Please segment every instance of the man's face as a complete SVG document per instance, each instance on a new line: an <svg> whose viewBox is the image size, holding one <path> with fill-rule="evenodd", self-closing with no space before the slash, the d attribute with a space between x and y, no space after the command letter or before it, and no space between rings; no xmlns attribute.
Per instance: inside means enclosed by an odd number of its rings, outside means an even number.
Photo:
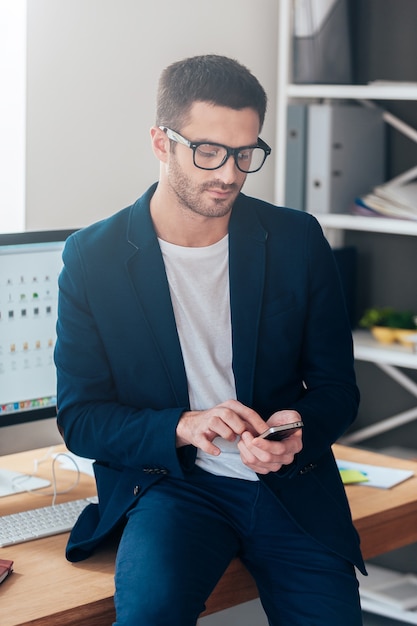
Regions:
<svg viewBox="0 0 417 626"><path fill-rule="evenodd" d="M205 217L223 217L231 211L236 198L248 175L238 170L232 155L223 166L215 170L203 170L196 167L193 162L193 151L186 146L176 143L174 151L170 153L166 169L166 180L182 208ZM202 102L195 102L192 107L187 125L180 129L174 129L191 142L204 141L220 144L233 148L257 144L259 130L259 116L254 110L247 108L239 111Z"/></svg>

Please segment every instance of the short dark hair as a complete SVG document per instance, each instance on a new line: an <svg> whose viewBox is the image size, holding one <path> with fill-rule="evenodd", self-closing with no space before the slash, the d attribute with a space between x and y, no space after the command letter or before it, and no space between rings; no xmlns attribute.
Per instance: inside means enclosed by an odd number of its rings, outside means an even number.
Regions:
<svg viewBox="0 0 417 626"><path fill-rule="evenodd" d="M204 55L192 57L173 63L161 73L157 97L156 126L166 126L178 131L185 125L191 108L194 102L206 102L238 110L245 108L252 108L259 114L260 128L262 128L266 112L267 98L265 91L255 76L244 66L235 60L230 58L218 55Z"/></svg>

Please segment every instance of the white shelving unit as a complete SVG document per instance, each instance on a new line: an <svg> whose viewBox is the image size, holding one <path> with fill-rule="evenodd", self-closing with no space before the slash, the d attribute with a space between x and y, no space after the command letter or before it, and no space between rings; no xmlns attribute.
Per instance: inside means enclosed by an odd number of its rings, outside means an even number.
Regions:
<svg viewBox="0 0 417 626"><path fill-rule="evenodd" d="M406 368L417 369L417 354L413 352L410 348L399 344L381 344L374 339L369 331L363 330L358 330L353 332L355 351L355 358L363 361L367 361L377 363L383 363Z"/></svg>
<svg viewBox="0 0 417 626"><path fill-rule="evenodd" d="M414 348L398 346L398 344L382 345L374 340L369 332L354 332L355 359L371 362L410 393L417 398L417 384L408 376L399 368L417 369L417 354ZM349 230L410 236L417 236L417 222L379 217L368 217L343 214L321 214L316 216L320 222L331 244L341 244L344 231ZM359 429L343 438L341 442L347 444L357 444L369 438L383 433L413 421L417 420L417 405L406 411L396 414L368 427Z"/></svg>
<svg viewBox="0 0 417 626"><path fill-rule="evenodd" d="M279 7L277 120L276 163L276 204L283 204L285 196L285 169L287 106L289 102L299 99L315 99L396 100L417 100L417 84L402 84L382 83L366 85L314 85L291 84L292 0L280 0ZM417 369L417 355L410 348L382 347L372 340L369 333L355 334L355 359L372 362L417 398L417 385L397 368L406 368ZM316 215L322 226L330 242L334 245L341 242L344 231L351 230L409 236L417 236L417 222L380 217L371 217L327 213ZM355 443L413 420L417 418L417 406L411 410L386 419L371 427L362 429L345 438L345 443Z"/></svg>
<svg viewBox="0 0 417 626"><path fill-rule="evenodd" d="M413 101L417 99L417 85L404 83L400 84L387 83L385 84L353 85L321 85L317 84L313 85L288 84L287 91L287 96L291 98L338 99L377 100L409 100Z"/></svg>
<svg viewBox="0 0 417 626"><path fill-rule="evenodd" d="M281 206L285 201L285 167L287 124L287 104L297 100L326 100L331 99L369 101L388 100L400 100L417 101L417 84L408 84L378 83L367 85L351 85L291 84L292 11L293 0L279 0L278 22L278 69L277 90L275 202ZM377 343L367 331L354 332L355 359L373 363L417 398L417 384L403 373L402 368L417 369L417 354L412 348L402 347L397 344L388 346ZM417 237L417 222L386 218L358 216L339 214L321 214L316 215L331 243L340 242L344 231L349 230ZM416 406L409 410L352 433L344 439L342 443L353 444L406 423L417 419L417 401ZM405 623L417 623L417 612L393 611L376 603L366 601L363 606L365 610L401 620ZM417 131L408 129L413 139L417 141Z"/></svg>
<svg viewBox="0 0 417 626"><path fill-rule="evenodd" d="M277 88L276 151L275 203L283 205L285 196L285 162L286 148L285 143L287 123L287 105L290 100L318 100L327 99L350 100L400 100L417 101L417 84L411 83L378 83L366 85L345 85L295 84L291 83L291 71L292 61L291 56L292 34L292 8L293 0L279 0L278 9L278 65ZM373 227L360 229L374 231ZM404 232L401 234L416 234ZM417 138L417 131L413 132ZM360 219L369 219L357 216Z"/></svg>

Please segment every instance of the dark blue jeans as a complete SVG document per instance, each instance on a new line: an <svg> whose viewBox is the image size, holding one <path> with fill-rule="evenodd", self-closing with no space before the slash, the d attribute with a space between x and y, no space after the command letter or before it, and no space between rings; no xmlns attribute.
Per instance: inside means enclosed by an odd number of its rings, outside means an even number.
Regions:
<svg viewBox="0 0 417 626"><path fill-rule="evenodd" d="M291 519L274 496L261 483L214 476L196 468L182 480L166 478L146 493L131 512L121 540L116 563L116 626L195 626L199 615L205 608L205 602L232 558L238 555L256 580L262 604L271 626L358 626L362 624L357 582L353 566L304 533Z"/></svg>

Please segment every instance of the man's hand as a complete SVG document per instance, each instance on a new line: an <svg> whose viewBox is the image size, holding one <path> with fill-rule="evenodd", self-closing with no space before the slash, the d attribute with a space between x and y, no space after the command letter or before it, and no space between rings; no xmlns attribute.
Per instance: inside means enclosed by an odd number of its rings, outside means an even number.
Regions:
<svg viewBox="0 0 417 626"><path fill-rule="evenodd" d="M293 462L295 454L301 451L302 447L302 431L300 428L287 438L281 441L272 441L256 437L253 433L247 431L243 433L238 445L241 457L244 464L259 474L264 474L277 471L284 465L288 465ZM301 420L301 416L297 411L289 410L282 410L273 414L267 422L268 427L289 423Z"/></svg>
<svg viewBox="0 0 417 626"><path fill-rule="evenodd" d="M264 431L266 427L264 420L253 410L236 400L229 400L208 410L196 411L189 411L182 414L177 426L177 447L191 444L208 453L216 456L220 454L220 449L211 442L218 436L231 442L246 432L252 438Z"/></svg>

